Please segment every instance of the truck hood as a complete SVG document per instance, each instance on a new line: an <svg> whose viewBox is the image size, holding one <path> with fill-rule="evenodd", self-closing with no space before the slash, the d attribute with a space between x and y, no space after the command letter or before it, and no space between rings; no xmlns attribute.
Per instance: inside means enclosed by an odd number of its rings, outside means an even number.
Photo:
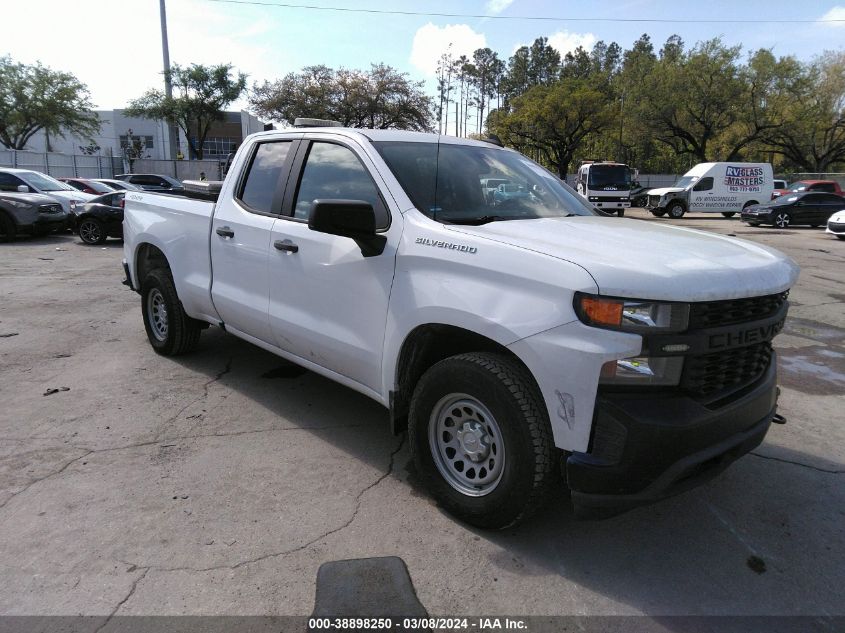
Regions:
<svg viewBox="0 0 845 633"><path fill-rule="evenodd" d="M682 301L703 301L739 298L777 293L789 289L797 279L799 268L793 261L774 249L735 238L685 228L632 219L574 216L569 217L491 222L480 226L447 225L450 230L500 242L541 253L579 265L593 277L602 294L622 297Z"/></svg>
<svg viewBox="0 0 845 633"><path fill-rule="evenodd" d="M647 193L649 195L656 195L661 196L665 195L669 193L674 193L683 192L685 189L678 187L664 187L662 188L657 188L648 190Z"/></svg>

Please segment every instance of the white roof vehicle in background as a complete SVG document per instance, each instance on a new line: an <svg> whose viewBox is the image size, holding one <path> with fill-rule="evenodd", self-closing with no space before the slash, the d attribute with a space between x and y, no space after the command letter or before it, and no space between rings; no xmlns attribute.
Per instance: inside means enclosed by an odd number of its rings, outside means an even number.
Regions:
<svg viewBox="0 0 845 633"><path fill-rule="evenodd" d="M15 191L25 193L38 193L46 195L60 203L64 211L69 213L74 211L75 207L96 197L82 192L45 174L30 170L11 168L0 168L0 191Z"/></svg>
<svg viewBox="0 0 845 633"><path fill-rule="evenodd" d="M782 328L798 266L775 250L729 237L603 215L550 172L519 153L483 142L422 133L325 127L262 132L243 142L220 189L195 187L214 202L142 192L126 192L124 244L126 283L141 294L141 315L152 349L165 356L190 352L208 323L364 394L385 406L394 432L407 432L419 474L442 506L473 525L498 529L514 524L544 503L563 465L578 516L605 516L669 496L707 479L759 444L777 416L776 356L770 341ZM490 179L503 179L518 190L489 199Z"/></svg>
<svg viewBox="0 0 845 633"><path fill-rule="evenodd" d="M674 219L682 218L685 213L720 213L726 217L731 217L749 206L762 203L769 200L773 191L773 173L771 163L716 162L714 163L701 163L692 168L671 187L658 188L648 191L647 207L653 215L660 217L666 215Z"/></svg>

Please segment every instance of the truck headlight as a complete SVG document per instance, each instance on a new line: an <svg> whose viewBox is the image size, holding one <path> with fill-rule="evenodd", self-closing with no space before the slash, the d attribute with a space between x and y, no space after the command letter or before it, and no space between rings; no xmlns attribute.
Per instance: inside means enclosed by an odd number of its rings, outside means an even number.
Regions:
<svg viewBox="0 0 845 633"><path fill-rule="evenodd" d="M683 366L683 357L633 357L606 362L602 367L600 375L600 384L626 385L673 386L679 383Z"/></svg>
<svg viewBox="0 0 845 633"><path fill-rule="evenodd" d="M678 332L687 329L689 318L689 304L605 297L576 292L574 303L575 311L582 322L590 326L639 333L658 332Z"/></svg>
<svg viewBox="0 0 845 633"><path fill-rule="evenodd" d="M600 200L601 199L597 196L590 196L589 195L588 200L591 201L595 202Z"/></svg>

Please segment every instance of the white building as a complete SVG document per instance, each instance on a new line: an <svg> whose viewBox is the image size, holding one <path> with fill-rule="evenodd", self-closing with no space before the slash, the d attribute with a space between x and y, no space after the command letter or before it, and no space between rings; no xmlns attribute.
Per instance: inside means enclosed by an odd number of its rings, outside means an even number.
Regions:
<svg viewBox="0 0 845 633"><path fill-rule="evenodd" d="M143 141L146 159L176 159L178 155L171 156L168 140L168 124L161 120L125 117L122 109L104 111L95 111L101 122L100 132L93 137L93 144L89 140L70 134L63 136L47 135L43 130L32 137L27 145L26 150L42 152L49 151L70 154L89 153L83 148L92 148L95 155L110 156L122 156L129 142L130 132L133 139ZM213 124L204 144L204 158L224 157L235 148L250 134L271 128L247 111L225 112L223 120ZM189 155L187 139L180 129L177 149L186 159Z"/></svg>

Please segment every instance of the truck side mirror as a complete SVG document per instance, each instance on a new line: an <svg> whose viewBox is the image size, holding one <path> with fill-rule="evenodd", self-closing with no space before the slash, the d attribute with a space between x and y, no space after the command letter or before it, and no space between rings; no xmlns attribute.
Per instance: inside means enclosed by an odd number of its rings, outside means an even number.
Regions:
<svg viewBox="0 0 845 633"><path fill-rule="evenodd" d="M24 193L29 193L31 188L26 185L18 185L16 189L17 189L17 192Z"/></svg>
<svg viewBox="0 0 845 633"><path fill-rule="evenodd" d="M360 247L363 255L367 257L382 254L386 242L386 237L376 233L376 216L372 205L366 201L358 200L332 199L318 199L314 201L309 214L308 225L311 230L353 239Z"/></svg>

